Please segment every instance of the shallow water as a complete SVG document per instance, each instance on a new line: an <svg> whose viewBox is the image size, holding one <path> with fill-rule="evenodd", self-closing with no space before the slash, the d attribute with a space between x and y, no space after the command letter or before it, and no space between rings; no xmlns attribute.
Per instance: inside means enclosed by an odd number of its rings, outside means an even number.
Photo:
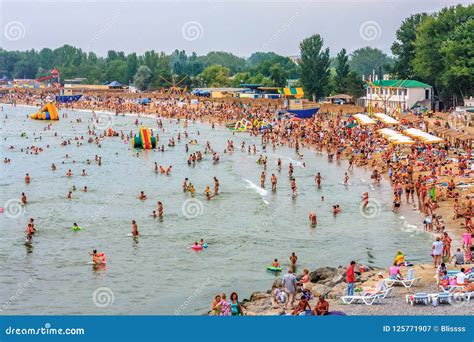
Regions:
<svg viewBox="0 0 474 342"><path fill-rule="evenodd" d="M353 260L376 266L390 265L397 249L401 248L412 262L429 261L430 238L407 223L419 222L419 215L412 210L399 215L391 212L390 184L371 185L369 173L363 170L350 171L350 187L341 185L347 163L328 163L325 155L303 150L306 169L290 149L280 147L275 151L268 151L267 190L259 188L261 168L256 162L261 149L255 155L240 151L241 140L259 145L260 139L237 133L233 135L223 127L213 130L206 124L189 124L188 133L200 143L190 147L190 151L203 150L206 139L221 154L221 162L213 164L210 154L194 167L188 167L184 136L180 143L164 152L136 151L118 137L105 139L100 149L94 144L60 146L61 137L87 136L87 126L92 113L68 111L69 117L53 124L53 130L43 132L46 122L26 119L26 114L34 112L34 108L4 106L1 125L1 159L10 158L13 162L0 165L0 204L6 211L0 215L1 240L0 245L0 308L3 314L199 314L206 312L215 293L236 291L242 299L254 291L269 289L275 276L265 268L277 257L285 269L289 264L289 255L294 251L298 256L299 269L344 265ZM104 113L102 126L113 121L113 129L138 132L132 116L114 117L109 122ZM362 215L359 208L361 194L366 191L381 205L373 212ZM88 252L95 248L107 254L108 263L105 269L93 270ZM160 144L167 144L169 138L184 130L182 124L165 120L165 132L160 134ZM6 213L15 207L7 201L20 198L23 191L30 201L15 218ZM202 194L206 185L213 186L213 175L220 179L220 195L208 202ZM31 247L25 245L25 228L30 217L34 218L38 230ZM298 189L298 198L292 198L287 172L289 161L294 163ZM197 195L192 202L180 185L186 176L196 187ZM161 165L174 165L171 177L153 173L154 161ZM150 216L158 200L164 203L165 217L161 221ZM32 145L47 146L38 156L21 153L20 149ZM210 247L200 252L191 251L188 246L203 237ZM132 218L137 221L141 236L136 240L129 236ZM270 188L270 176L273 171L278 176L278 191L274 194ZM308 226L309 211L318 212L317 228ZM236 150L231 154L223 154L227 141L233 139ZM86 159L94 160L96 154L102 156L103 166L85 164ZM322 189L315 188L314 177L316 172L323 174ZM156 119L139 118L144 125L156 128ZM331 213L332 204L340 204L342 211L336 218ZM78 189L69 201L65 196L74 184ZM136 198L142 189L150 199L143 202ZM283 160L283 172L276 172L277 157ZM75 221L84 229L73 233L70 228ZM27 186L22 179L28 171L33 178ZM68 168L73 170L74 178L65 177ZM54 173L49 168L53 161L58 168ZM75 123L77 117L83 117L83 124ZM20 138L21 132L27 132L28 138ZM90 189L87 193L80 191L85 185ZM33 132L43 140L34 141ZM83 168L89 175L79 176Z"/></svg>

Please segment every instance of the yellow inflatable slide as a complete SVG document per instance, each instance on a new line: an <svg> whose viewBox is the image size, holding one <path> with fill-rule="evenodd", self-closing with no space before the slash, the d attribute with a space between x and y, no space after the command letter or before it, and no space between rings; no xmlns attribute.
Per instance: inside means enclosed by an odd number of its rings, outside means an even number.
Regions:
<svg viewBox="0 0 474 342"><path fill-rule="evenodd" d="M58 112L56 107L53 102L49 102L44 106L37 112L33 114L29 115L31 119L42 120L59 120Z"/></svg>

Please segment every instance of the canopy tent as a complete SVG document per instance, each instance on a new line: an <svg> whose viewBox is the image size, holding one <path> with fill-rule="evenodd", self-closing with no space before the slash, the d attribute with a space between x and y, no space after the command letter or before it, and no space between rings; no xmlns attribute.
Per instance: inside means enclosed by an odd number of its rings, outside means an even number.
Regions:
<svg viewBox="0 0 474 342"><path fill-rule="evenodd" d="M378 120L387 125L395 125L400 124L400 122L392 117L388 115L381 113L375 113L374 115Z"/></svg>
<svg viewBox="0 0 474 342"><path fill-rule="evenodd" d="M366 115L362 114L356 114L352 115L355 119L360 125L371 125L376 124L376 123L373 119Z"/></svg>
<svg viewBox="0 0 474 342"><path fill-rule="evenodd" d="M435 143L439 143L444 141L443 139L427 133L418 129L412 128L411 128L404 130L403 133L411 137L419 140L423 142L428 144Z"/></svg>
<svg viewBox="0 0 474 342"><path fill-rule="evenodd" d="M291 88L283 88L283 95L288 96L292 96L296 98L302 98L304 95L303 89L300 87L293 88L293 87Z"/></svg>
<svg viewBox="0 0 474 342"><path fill-rule="evenodd" d="M117 81L113 81L109 83L108 86L112 88L122 87L122 83L121 83Z"/></svg>
<svg viewBox="0 0 474 342"><path fill-rule="evenodd" d="M416 143L411 138L406 136L401 133L391 129L385 128L381 129L380 128L377 132L390 142L396 145L400 145L405 144L410 145Z"/></svg>

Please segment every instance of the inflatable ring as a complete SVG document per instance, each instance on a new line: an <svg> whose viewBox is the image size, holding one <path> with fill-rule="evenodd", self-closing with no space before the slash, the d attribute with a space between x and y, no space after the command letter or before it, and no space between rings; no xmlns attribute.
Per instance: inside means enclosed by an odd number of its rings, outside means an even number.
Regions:
<svg viewBox="0 0 474 342"><path fill-rule="evenodd" d="M196 250L202 250L203 248L203 246L201 245L193 245L192 244L191 249L198 251Z"/></svg>
<svg viewBox="0 0 474 342"><path fill-rule="evenodd" d="M268 268L267 266L267 270L275 272L281 272L282 270L282 268L280 267L269 266Z"/></svg>

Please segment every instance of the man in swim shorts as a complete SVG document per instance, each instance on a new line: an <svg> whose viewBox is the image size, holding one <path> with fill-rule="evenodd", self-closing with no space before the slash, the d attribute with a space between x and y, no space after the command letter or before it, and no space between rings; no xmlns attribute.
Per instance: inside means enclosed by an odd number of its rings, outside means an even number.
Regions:
<svg viewBox="0 0 474 342"><path fill-rule="evenodd" d="M132 236L135 237L139 235L138 231L138 227L135 220L132 220Z"/></svg>
<svg viewBox="0 0 474 342"><path fill-rule="evenodd" d="M215 196L218 195L219 191L219 179L218 181L217 177L213 177L214 181L214 194Z"/></svg>
<svg viewBox="0 0 474 342"><path fill-rule="evenodd" d="M276 178L275 174L272 173L271 178L272 191L276 191L277 180L277 176Z"/></svg>

